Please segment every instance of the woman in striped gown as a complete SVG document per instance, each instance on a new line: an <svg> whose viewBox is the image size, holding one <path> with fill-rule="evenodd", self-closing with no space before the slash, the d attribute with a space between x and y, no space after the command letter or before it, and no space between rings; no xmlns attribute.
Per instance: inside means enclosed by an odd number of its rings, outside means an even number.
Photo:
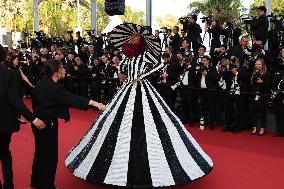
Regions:
<svg viewBox="0 0 284 189"><path fill-rule="evenodd" d="M114 28L111 34L111 41L117 49L122 47L125 57L122 64L127 65L127 81L117 93L109 104L104 112L99 116L90 129L81 140L70 152L67 157L65 162L69 170L76 176L90 182L115 186L131 188L147 188L171 186L185 184L204 176L208 174L212 169L213 163L209 156L204 152L195 140L185 128L179 119L170 109L157 92L145 77L163 67L160 58L161 49L154 36L150 34L146 28L138 25L125 23Z"/></svg>

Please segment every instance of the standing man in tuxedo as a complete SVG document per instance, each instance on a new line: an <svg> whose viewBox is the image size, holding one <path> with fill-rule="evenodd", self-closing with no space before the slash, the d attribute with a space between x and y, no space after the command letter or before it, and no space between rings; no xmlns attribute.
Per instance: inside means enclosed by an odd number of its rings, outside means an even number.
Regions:
<svg viewBox="0 0 284 189"><path fill-rule="evenodd" d="M182 68L180 63L176 60L178 59L173 59L170 54L166 52L162 56L162 58L164 62L164 67L162 70L160 77L160 81L158 85L158 90L161 95L173 112L174 109L176 96L176 92L170 87L177 83L181 69Z"/></svg>
<svg viewBox="0 0 284 189"><path fill-rule="evenodd" d="M174 55L178 55L177 54L181 46L181 40L180 36L178 32L179 32L179 28L178 26L174 26L172 32L173 30L174 35L171 38L170 46L171 46L173 50L172 52Z"/></svg>
<svg viewBox="0 0 284 189"><path fill-rule="evenodd" d="M3 186L0 181L0 189L14 189L13 179L12 162L12 158L11 153L9 147L11 142L12 134L20 130L18 119L19 114L22 114L29 121L33 123L38 129L42 129L46 126L42 121L36 118L34 114L32 114L24 104L20 97L18 89L16 85L17 81L16 77L12 71L0 66L0 123L1 121L0 128L0 160L2 165L2 169L4 181ZM0 50L0 64L4 61L5 56L4 51ZM2 48L0 45L0 49Z"/></svg>
<svg viewBox="0 0 284 189"><path fill-rule="evenodd" d="M255 41L262 41L263 46L266 43L268 36L269 22L267 16L266 18L266 13L267 9L263 6L259 6L261 7L258 7L257 12L258 16L253 19L252 22L251 28L253 35Z"/></svg>
<svg viewBox="0 0 284 189"><path fill-rule="evenodd" d="M199 24L196 23L197 19L197 16L195 15L191 15L189 18L189 23L187 29L186 27L187 36L192 43L191 49L192 48L195 56L196 55L197 55L198 52L197 52L201 42L202 41L201 38L200 34L202 33L202 30Z"/></svg>

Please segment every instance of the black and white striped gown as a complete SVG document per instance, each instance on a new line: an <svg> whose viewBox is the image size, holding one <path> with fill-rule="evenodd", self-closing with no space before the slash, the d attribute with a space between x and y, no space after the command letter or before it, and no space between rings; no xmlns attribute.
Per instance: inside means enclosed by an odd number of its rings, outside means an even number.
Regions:
<svg viewBox="0 0 284 189"><path fill-rule="evenodd" d="M90 129L77 145L70 152L65 162L68 168L74 175L83 179L94 183L125 187L149 188L170 186L188 183L206 175L212 170L213 163L209 156L205 153L191 135L186 129L178 118L170 109L150 83L145 78L135 84L132 81L150 72L147 70L153 61L150 53L146 52L138 57L124 60L128 63L128 81L118 92L113 99L108 105L106 110L99 116ZM158 69L161 65L157 64L151 71Z"/></svg>

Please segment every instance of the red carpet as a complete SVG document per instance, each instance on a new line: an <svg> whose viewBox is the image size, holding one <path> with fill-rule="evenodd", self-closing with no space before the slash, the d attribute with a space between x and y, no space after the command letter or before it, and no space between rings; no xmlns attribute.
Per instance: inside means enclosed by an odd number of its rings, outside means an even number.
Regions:
<svg viewBox="0 0 284 189"><path fill-rule="evenodd" d="M223 133L220 127L213 131L209 130L201 131L196 127L189 127L189 130L214 161L214 169L209 175L197 181L187 185L176 187L174 188L183 189L267 189L282 189L284 185L284 138L274 138L269 134L262 137L254 136L250 136L248 132L242 132L241 134ZM70 173L65 166L64 161L66 155L71 148L78 142L81 137L88 129L95 118L97 113L92 110L86 112L77 110L71 110L71 121L66 124L61 121L59 133L59 161L56 184L62 189L102 189L107 187L98 186L88 183L77 178ZM31 170L32 159L34 150L33 142L34 142L31 128L27 125L23 125L20 132L13 135L12 144L12 149L14 164L14 175L15 189L30 189L29 185ZM30 105L29 100L26 104Z"/></svg>

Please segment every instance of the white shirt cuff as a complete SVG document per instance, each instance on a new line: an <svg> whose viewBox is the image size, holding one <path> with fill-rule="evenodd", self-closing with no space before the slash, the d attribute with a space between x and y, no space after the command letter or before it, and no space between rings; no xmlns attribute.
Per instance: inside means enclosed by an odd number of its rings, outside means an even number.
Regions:
<svg viewBox="0 0 284 189"><path fill-rule="evenodd" d="M31 123L35 124L39 119L37 118Z"/></svg>

